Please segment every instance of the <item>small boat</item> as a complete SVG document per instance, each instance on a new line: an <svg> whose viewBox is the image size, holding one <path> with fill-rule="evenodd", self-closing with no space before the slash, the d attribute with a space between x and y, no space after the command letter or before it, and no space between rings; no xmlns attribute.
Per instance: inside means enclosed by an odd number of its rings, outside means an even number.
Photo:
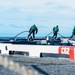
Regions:
<svg viewBox="0 0 75 75"><path fill-rule="evenodd" d="M73 59L74 61L75 57L75 44L71 42L71 40L66 39L68 38L63 39L61 38L53 39L49 36L52 32L48 34L45 38L37 38L33 39L31 38L25 39L27 38L21 39L17 39L16 37L22 33L27 32L29 31L24 31L18 34L13 38L9 39L0 39L0 54L5 55L3 54L10 55L22 55L32 57L43 57L43 54L48 54L52 56L58 56L59 55L60 56L65 55L63 56L67 55L71 58L69 59Z"/></svg>
<svg viewBox="0 0 75 75"><path fill-rule="evenodd" d="M35 38L34 40L32 39L27 40L29 39L19 39L11 40L13 39L7 40L1 40L0 43L0 52L3 56L3 54L10 55L18 55L16 54L21 55L32 57L43 57L43 54L47 54L52 55L53 54L57 56L58 54L60 56L65 55L63 56L67 55L65 56L70 56L71 59L75 59L73 55L75 54L73 54L75 50L75 46L71 43L68 41L66 40L68 39L59 39L61 38L56 39L52 39L52 38L48 36L49 37L43 38Z"/></svg>

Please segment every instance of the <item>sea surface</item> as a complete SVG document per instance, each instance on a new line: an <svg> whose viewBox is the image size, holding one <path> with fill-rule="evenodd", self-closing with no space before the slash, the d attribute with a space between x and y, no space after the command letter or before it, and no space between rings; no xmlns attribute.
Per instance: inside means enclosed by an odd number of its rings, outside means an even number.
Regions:
<svg viewBox="0 0 75 75"><path fill-rule="evenodd" d="M15 39L26 39L28 37L0 37L0 40L4 40ZM47 38L45 37L36 37L36 39L43 38ZM62 37L58 37L58 38L62 38L63 39ZM66 38L68 38L67 36Z"/></svg>
<svg viewBox="0 0 75 75"><path fill-rule="evenodd" d="M32 70L34 72L35 70L38 74L39 75L75 75L75 60L71 60L68 58L52 58L48 57L42 58L38 58L34 57L36 58L31 57L17 56L7 56L9 60L13 60L14 62L19 64L20 65L25 67L26 68L28 69L26 70ZM22 75L18 73L13 70L9 70L11 69L5 67L2 65L0 65L0 75ZM33 75L31 74L26 74L29 75ZM25 73L24 75L26 75Z"/></svg>

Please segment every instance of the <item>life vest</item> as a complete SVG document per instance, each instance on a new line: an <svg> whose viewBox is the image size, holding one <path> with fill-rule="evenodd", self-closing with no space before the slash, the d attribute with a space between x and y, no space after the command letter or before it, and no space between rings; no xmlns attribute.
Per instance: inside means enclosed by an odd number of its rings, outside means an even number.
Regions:
<svg viewBox="0 0 75 75"><path fill-rule="evenodd" d="M73 32L75 35L75 28L73 28Z"/></svg>
<svg viewBox="0 0 75 75"><path fill-rule="evenodd" d="M36 30L36 26L32 26L31 29L32 30Z"/></svg>
<svg viewBox="0 0 75 75"><path fill-rule="evenodd" d="M54 32L57 32L58 30L57 26L56 28L55 26L53 29Z"/></svg>

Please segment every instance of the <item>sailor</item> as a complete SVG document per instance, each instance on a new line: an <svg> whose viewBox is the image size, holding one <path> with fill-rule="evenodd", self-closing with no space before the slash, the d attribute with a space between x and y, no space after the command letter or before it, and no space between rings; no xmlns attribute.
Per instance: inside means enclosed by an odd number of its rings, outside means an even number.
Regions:
<svg viewBox="0 0 75 75"><path fill-rule="evenodd" d="M33 40L35 38L35 34L37 34L38 30L38 29L35 24L32 26L31 27L29 30L29 32L28 39L31 34L32 34L33 38L32 36Z"/></svg>
<svg viewBox="0 0 75 75"><path fill-rule="evenodd" d="M74 35L75 37L75 27L74 25L71 37L70 36L69 41Z"/></svg>
<svg viewBox="0 0 75 75"><path fill-rule="evenodd" d="M53 37L51 38L56 39L57 38L57 34L59 30L58 25L57 26L53 28Z"/></svg>

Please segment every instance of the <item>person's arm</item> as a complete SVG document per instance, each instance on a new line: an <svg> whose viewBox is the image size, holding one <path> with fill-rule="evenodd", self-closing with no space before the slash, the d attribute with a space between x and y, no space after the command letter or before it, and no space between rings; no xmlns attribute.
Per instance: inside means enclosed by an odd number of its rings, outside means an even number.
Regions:
<svg viewBox="0 0 75 75"><path fill-rule="evenodd" d="M74 33L74 29L73 27L72 34Z"/></svg>
<svg viewBox="0 0 75 75"><path fill-rule="evenodd" d="M36 29L36 33L37 35L38 30L37 26Z"/></svg>
<svg viewBox="0 0 75 75"><path fill-rule="evenodd" d="M58 30L59 32L59 27Z"/></svg>

